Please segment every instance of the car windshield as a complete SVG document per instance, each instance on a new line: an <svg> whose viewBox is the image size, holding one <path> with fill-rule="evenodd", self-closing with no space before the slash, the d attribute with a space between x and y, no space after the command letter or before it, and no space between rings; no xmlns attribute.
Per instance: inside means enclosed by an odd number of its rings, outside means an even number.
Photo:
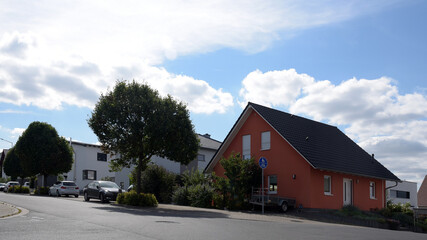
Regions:
<svg viewBox="0 0 427 240"><path fill-rule="evenodd" d="M20 184L16 182L12 182L12 183L9 184L11 185L18 185Z"/></svg>
<svg viewBox="0 0 427 240"><path fill-rule="evenodd" d="M66 186L75 186L77 185L73 182L63 182L63 185Z"/></svg>
<svg viewBox="0 0 427 240"><path fill-rule="evenodd" d="M100 186L106 188L119 188L117 184L113 182L100 182Z"/></svg>
<svg viewBox="0 0 427 240"><path fill-rule="evenodd" d="M1 183L0 184L1 186L5 186L7 184Z"/></svg>

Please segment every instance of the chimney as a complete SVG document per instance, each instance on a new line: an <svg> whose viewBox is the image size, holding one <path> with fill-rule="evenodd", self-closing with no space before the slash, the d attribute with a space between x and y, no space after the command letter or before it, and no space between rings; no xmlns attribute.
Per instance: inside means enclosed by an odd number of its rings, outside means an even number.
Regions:
<svg viewBox="0 0 427 240"><path fill-rule="evenodd" d="M211 135L207 133L206 132L203 136L210 139Z"/></svg>

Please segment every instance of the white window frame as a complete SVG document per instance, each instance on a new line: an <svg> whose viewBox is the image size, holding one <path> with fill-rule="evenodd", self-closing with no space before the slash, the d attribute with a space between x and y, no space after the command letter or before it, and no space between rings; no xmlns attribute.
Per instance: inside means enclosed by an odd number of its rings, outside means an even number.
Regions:
<svg viewBox="0 0 427 240"><path fill-rule="evenodd" d="M269 175L268 178L268 193L271 194L277 194L278 184L278 180L277 175ZM276 191L270 191L270 177L276 177Z"/></svg>
<svg viewBox="0 0 427 240"><path fill-rule="evenodd" d="M265 131L267 132L262 132L261 135L261 150L269 150L271 146L271 135L270 131Z"/></svg>
<svg viewBox="0 0 427 240"><path fill-rule="evenodd" d="M324 175L324 185L323 183L324 191L324 195L332 196L332 177L329 175ZM325 191L325 181L328 181L329 189L329 191Z"/></svg>
<svg viewBox="0 0 427 240"><path fill-rule="evenodd" d="M369 191L370 199L376 199L376 186L375 182L371 181L369 183Z"/></svg>
<svg viewBox="0 0 427 240"><path fill-rule="evenodd" d="M243 135L242 138L242 155L243 159L250 159L251 157L251 135Z"/></svg>

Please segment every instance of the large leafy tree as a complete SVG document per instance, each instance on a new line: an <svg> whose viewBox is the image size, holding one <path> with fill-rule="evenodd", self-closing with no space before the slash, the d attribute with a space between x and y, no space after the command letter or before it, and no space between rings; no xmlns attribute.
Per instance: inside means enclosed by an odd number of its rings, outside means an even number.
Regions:
<svg viewBox="0 0 427 240"><path fill-rule="evenodd" d="M47 123L37 121L30 124L19 139L15 146L17 155L19 156L21 166L23 170L31 175L35 175L40 174L44 176L44 181L43 185L47 186L47 175L56 175L70 171L73 163L72 150L66 139L59 136L55 128Z"/></svg>
<svg viewBox="0 0 427 240"><path fill-rule="evenodd" d="M113 171L117 171L124 167L129 167L135 164L137 168L136 185L137 193L141 192L141 173L146 167L152 156L156 155L177 162L187 164L196 157L199 145L193 126L189 118L189 113L184 104L176 101L170 96L162 97L146 84L140 84L136 82L118 81L113 90L101 95L91 116L88 120L89 125L97 136L105 151L115 156L110 165Z"/></svg>
<svg viewBox="0 0 427 240"><path fill-rule="evenodd" d="M16 153L15 148L11 148L6 156L4 164L4 171L6 175L10 176L12 180L16 180L18 176L22 178L21 179L28 176L23 170L20 163L20 159L18 157Z"/></svg>

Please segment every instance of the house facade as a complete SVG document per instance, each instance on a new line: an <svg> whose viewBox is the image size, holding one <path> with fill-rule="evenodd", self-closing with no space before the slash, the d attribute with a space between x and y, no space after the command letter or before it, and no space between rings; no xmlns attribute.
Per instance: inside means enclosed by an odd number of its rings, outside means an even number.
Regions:
<svg viewBox="0 0 427 240"><path fill-rule="evenodd" d="M404 204L409 203L412 207L416 207L418 206L417 201L417 184L416 182L404 181L396 183L391 181L387 181L386 183L387 195L387 200L390 201L395 204Z"/></svg>
<svg viewBox="0 0 427 240"><path fill-rule="evenodd" d="M129 176L134 167L124 168L119 172L110 172L109 164L112 158L109 154L104 153L99 145L71 141L70 143L73 150L73 156L74 160L72 170L65 174L64 175L65 180L75 181L76 183L81 189L92 181L106 178L110 179L123 188L126 189L130 186ZM163 158L156 156L152 156L151 163L164 167L167 170L174 173L179 174L188 169L198 169L202 172L209 161L215 153L221 143L211 138L206 134L204 135L198 135L200 142L200 146L197 158L191 162L188 166Z"/></svg>
<svg viewBox="0 0 427 240"><path fill-rule="evenodd" d="M423 209L427 209L427 175L426 175L418 191L417 197L417 201L418 207Z"/></svg>
<svg viewBox="0 0 427 240"><path fill-rule="evenodd" d="M296 199L296 205L305 208L339 209L345 205L353 205L363 210L367 210L384 207L386 202L385 188L386 180L395 181L400 181L397 177L378 162L372 155L368 154L336 127L307 119L252 103L249 103L206 168L204 172L214 172L218 175L223 176L224 170L218 161L223 157L227 157L233 153L241 153L243 158L254 158L256 162L261 157L265 157L269 164L264 170L264 182L269 194Z"/></svg>

